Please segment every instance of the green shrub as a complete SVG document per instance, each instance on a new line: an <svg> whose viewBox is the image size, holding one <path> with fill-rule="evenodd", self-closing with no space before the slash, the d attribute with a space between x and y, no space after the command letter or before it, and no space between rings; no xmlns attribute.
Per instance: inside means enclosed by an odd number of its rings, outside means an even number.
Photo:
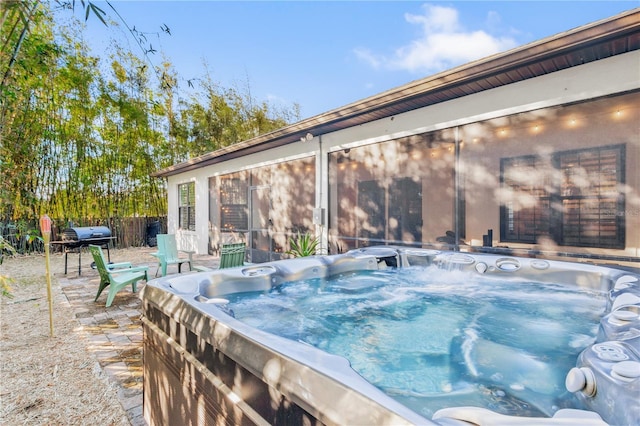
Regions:
<svg viewBox="0 0 640 426"><path fill-rule="evenodd" d="M8 243L0 234L0 265L3 263L5 252L11 255L15 255L16 251L11 244ZM10 298L14 296L10 293L11 288L10 288L9 284L12 280L8 277L0 274L0 294L1 296Z"/></svg>

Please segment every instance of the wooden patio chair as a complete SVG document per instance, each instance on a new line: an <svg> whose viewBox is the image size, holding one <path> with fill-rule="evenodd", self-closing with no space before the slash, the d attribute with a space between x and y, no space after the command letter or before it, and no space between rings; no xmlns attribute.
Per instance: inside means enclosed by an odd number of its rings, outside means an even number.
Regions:
<svg viewBox="0 0 640 426"><path fill-rule="evenodd" d="M166 276L167 272L167 266L169 265L178 264L178 273L181 273L181 267L183 263L188 263L189 267L189 270L192 270L192 251L178 250L175 234L157 234L157 243L158 251L150 254L158 259L158 268L156 271L155 276L157 276L159 270L161 270L161 276ZM188 254L188 258L182 257L178 254L180 252Z"/></svg>
<svg viewBox="0 0 640 426"><path fill-rule="evenodd" d="M129 262L125 262L113 264L108 264L105 259L101 247L96 245L89 245L89 249L93 257L95 264L100 276L100 285L94 301L95 303L104 289L108 286L110 286L105 307L109 307L112 303L115 296L118 291L130 284L132 285L132 291L135 292L137 282L142 279L148 280L148 267L144 266L135 267Z"/></svg>

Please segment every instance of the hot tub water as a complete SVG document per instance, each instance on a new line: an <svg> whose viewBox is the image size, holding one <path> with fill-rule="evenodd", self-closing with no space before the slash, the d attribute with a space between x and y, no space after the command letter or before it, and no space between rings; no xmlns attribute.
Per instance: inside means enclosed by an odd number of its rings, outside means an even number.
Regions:
<svg viewBox="0 0 640 426"><path fill-rule="evenodd" d="M427 417L445 406L478 405L508 415L550 416L561 407L581 408L581 404L564 386L566 372L574 366L577 355L594 341L606 304L606 296L600 292L551 284L522 281L518 279L497 280L464 272L412 267L389 271L365 271L281 284L267 292L247 292L228 295L229 304L223 307L235 317L253 327L345 357L359 374L404 405Z"/></svg>

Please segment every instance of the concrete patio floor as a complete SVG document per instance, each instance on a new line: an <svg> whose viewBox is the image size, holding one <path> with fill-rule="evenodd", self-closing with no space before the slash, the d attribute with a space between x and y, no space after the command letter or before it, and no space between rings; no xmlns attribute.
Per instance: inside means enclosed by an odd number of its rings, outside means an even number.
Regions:
<svg viewBox="0 0 640 426"><path fill-rule="evenodd" d="M143 365L142 361L143 337L141 322L141 301L138 294L146 284L143 280L138 284L136 293L132 292L131 285L117 293L112 305L106 309L105 305L108 288L103 292L97 302L94 302L99 283L98 273L87 265L82 265L82 275L78 275L76 270L69 269L68 275L55 274L61 288L71 307L84 335L87 349L94 357L111 382L117 386L119 400L126 412L130 421L133 426L146 426L142 411L143 395ZM150 280L154 275L157 264L149 254L155 249L141 248L140 260L130 259L134 265L149 265ZM197 255L193 258L195 264L216 268L219 261L218 257ZM168 273L178 273L175 264ZM90 261L90 255L85 255L86 262Z"/></svg>

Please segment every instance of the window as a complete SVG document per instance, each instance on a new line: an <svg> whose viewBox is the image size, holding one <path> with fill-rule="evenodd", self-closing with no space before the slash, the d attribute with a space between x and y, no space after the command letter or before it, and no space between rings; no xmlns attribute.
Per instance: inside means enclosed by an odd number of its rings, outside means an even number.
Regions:
<svg viewBox="0 0 640 426"><path fill-rule="evenodd" d="M179 219L179 229L195 231L195 183L191 182L191 183L182 184L178 185L179 197L178 211Z"/></svg>
<svg viewBox="0 0 640 426"><path fill-rule="evenodd" d="M396 178L391 180L388 188L382 187L379 181L366 181L358 182L358 208L364 213L363 220L360 224L358 238L378 243L384 240L397 242L406 241L410 242L422 240L422 201L421 186L411 178Z"/></svg>
<svg viewBox="0 0 640 426"><path fill-rule="evenodd" d="M454 132L447 129L442 131L420 134L369 145L331 152L328 156L329 241L330 249L339 252L374 244L386 244L420 246L425 242L434 241L448 229L456 229L451 223L454 215L453 192L449 190L453 182L454 153L449 149Z"/></svg>
<svg viewBox="0 0 640 426"><path fill-rule="evenodd" d="M535 243L540 236L548 236L550 232L550 205L551 195L547 189L553 186L551 181L553 177L544 161L540 158L533 156L510 158L501 160L501 172L503 189L507 188L507 201L503 204L501 221L502 233L501 240L506 241L530 243Z"/></svg>
<svg viewBox="0 0 640 426"><path fill-rule="evenodd" d="M246 173L234 173L221 178L220 185L220 226L222 231L244 231L248 230L248 186L246 177Z"/></svg>
<svg viewBox="0 0 640 426"><path fill-rule="evenodd" d="M539 238L545 236L561 245L587 247L625 248L624 193L619 189L624 183L625 145L612 146L555 153L548 158L533 156L501 159L501 179L503 192L505 196L501 211L501 240L509 242L535 243Z"/></svg>
<svg viewBox="0 0 640 426"><path fill-rule="evenodd" d="M421 184L412 178L397 178L392 181L389 191L389 201L388 206L389 214L389 218L394 220L389 225L389 239L396 241L422 241L422 199Z"/></svg>

